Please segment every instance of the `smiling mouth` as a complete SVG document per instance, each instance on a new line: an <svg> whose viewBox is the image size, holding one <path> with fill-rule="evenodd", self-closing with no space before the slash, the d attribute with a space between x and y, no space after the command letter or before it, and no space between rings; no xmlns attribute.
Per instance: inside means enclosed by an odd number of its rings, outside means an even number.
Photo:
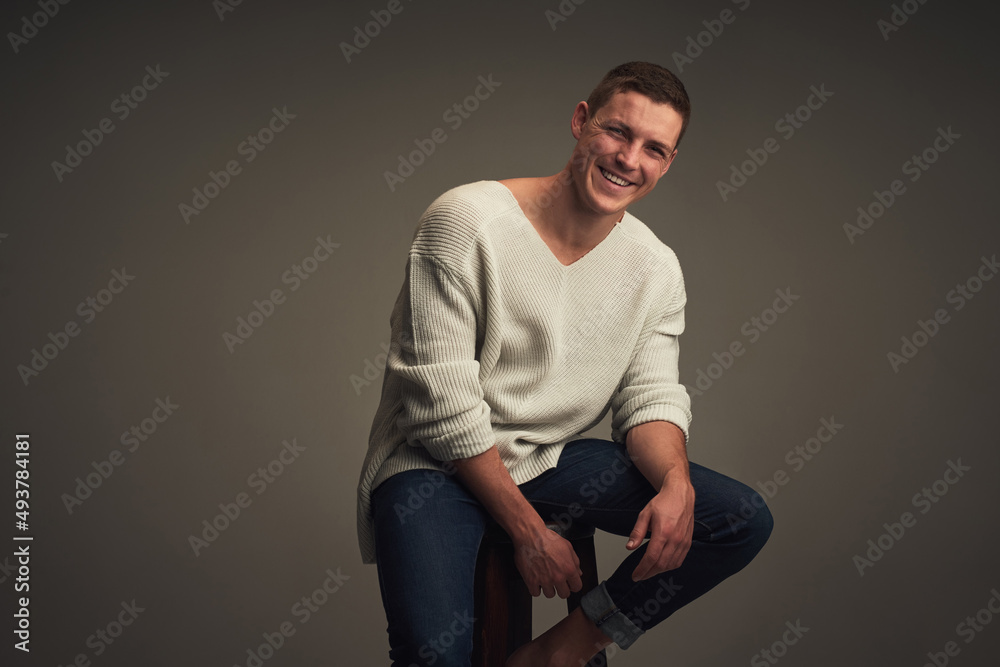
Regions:
<svg viewBox="0 0 1000 667"><path fill-rule="evenodd" d="M601 173L605 179L619 186L625 187L628 186L633 185L631 182L627 181L616 175L604 169L599 167Z"/></svg>

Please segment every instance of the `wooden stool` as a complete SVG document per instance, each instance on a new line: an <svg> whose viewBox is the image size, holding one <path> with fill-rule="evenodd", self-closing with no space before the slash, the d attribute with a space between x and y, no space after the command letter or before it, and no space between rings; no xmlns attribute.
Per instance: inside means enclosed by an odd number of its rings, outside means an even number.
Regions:
<svg viewBox="0 0 1000 667"><path fill-rule="evenodd" d="M483 537L478 556L475 578L475 604L472 666L477 667L503 667L508 657L518 648L532 640L532 598L515 564L513 546L510 538L498 524L490 522ZM571 524L567 529L555 523L546 523L547 527L571 542L578 556L582 573L582 589L567 598L567 609L570 613L577 608L583 595L598 585L593 527ZM603 667L608 664L604 650L591 659L590 665Z"/></svg>

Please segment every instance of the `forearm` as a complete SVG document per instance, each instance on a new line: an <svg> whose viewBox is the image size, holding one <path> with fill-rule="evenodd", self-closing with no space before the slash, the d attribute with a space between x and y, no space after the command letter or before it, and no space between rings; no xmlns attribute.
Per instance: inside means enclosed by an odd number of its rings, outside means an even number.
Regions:
<svg viewBox="0 0 1000 667"><path fill-rule="evenodd" d="M691 481L683 433L676 425L665 421L655 421L641 424L630 429L626 436L626 446L636 465L658 492L640 513L626 545L628 549L638 548L648 534L647 550L631 576L635 582L678 567L683 563L690 548L693 532L693 512L695 492Z"/></svg>
<svg viewBox="0 0 1000 667"><path fill-rule="evenodd" d="M629 430L626 435L626 449L639 470L655 489L659 492L669 487L683 487L690 484L690 476L686 449L683 432L674 423L663 421L653 421L637 425Z"/></svg>
<svg viewBox="0 0 1000 667"><path fill-rule="evenodd" d="M546 530L544 522L536 511L525 498L513 480L500 458L496 446L478 455L464 459L458 459L451 462L455 467L457 478L478 500L503 529L516 541L527 541L540 531Z"/></svg>

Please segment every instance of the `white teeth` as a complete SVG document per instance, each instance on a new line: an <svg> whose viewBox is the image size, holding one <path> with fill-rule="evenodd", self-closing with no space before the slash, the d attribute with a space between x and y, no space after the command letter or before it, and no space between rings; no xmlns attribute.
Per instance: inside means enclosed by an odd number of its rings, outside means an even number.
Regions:
<svg viewBox="0 0 1000 667"><path fill-rule="evenodd" d="M630 185L630 183L607 171L601 168L601 174L610 181L621 186L626 186Z"/></svg>

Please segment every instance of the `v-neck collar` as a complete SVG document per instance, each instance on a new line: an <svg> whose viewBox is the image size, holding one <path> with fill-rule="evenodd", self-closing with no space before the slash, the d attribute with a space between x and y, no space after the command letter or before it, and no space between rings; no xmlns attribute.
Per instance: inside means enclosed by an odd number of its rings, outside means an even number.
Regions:
<svg viewBox="0 0 1000 667"><path fill-rule="evenodd" d="M524 212L512 191L505 185L497 181L492 181L504 191L512 204L511 208L516 210L525 226L529 227L529 235L533 237L534 241L549 258L552 263L564 271L568 271L587 261L588 259L603 252L607 246L614 245L621 232L619 229L628 213L624 213L622 220L616 223L603 239L586 253L569 264L563 264L541 236L538 231Z"/></svg>

